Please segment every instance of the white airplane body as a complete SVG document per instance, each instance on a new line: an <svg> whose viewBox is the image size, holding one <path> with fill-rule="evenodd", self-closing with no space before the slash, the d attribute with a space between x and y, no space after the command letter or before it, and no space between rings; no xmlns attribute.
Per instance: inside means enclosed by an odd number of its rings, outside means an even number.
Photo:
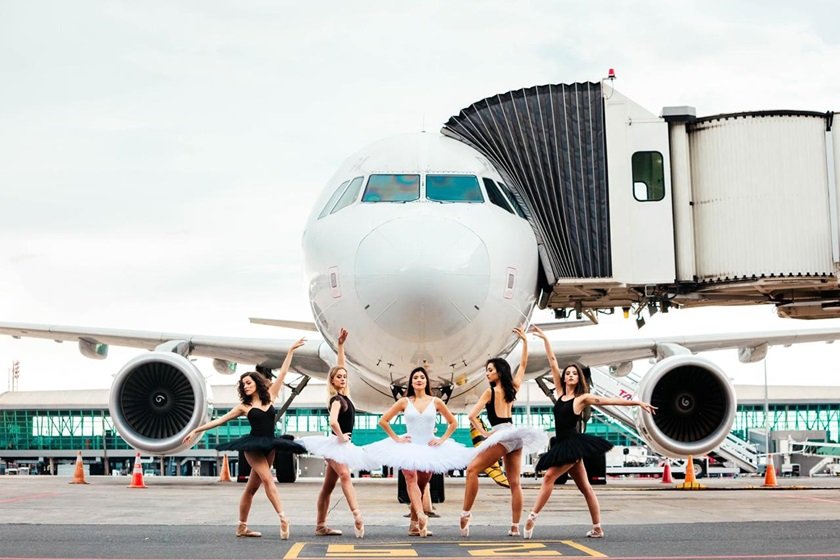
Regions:
<svg viewBox="0 0 840 560"><path fill-rule="evenodd" d="M430 371L434 389L456 409L468 407L485 386L483 367L489 357L507 356L514 366L518 360L512 328L529 323L537 296L537 242L531 226L497 170L477 150L437 133L424 133L389 139L372 145L349 159L326 187L307 224L303 242L314 324L322 338L312 337L295 355L295 371L322 380L336 360L335 341L342 326L352 332L346 347L351 393L358 408L373 411L385 409L412 368L424 364ZM262 369L278 368L294 341L203 336L185 333L152 332L0 322L0 333L21 337L76 341L85 357L105 358L108 344L155 350L132 359L115 376L110 402L111 416L120 434L132 446L153 454L177 453L184 435L209 416L211 404L205 377L190 360L190 356L213 358L217 371L230 372L235 363L253 364ZM639 430L661 452L673 455L710 451L728 434L735 412L734 392L724 372L691 352L738 347L745 362L760 359L768 345L840 339L838 328L648 339L554 342L554 351L560 363L578 362L590 366L609 365L623 372L633 360L656 358L659 362L643 380L637 396L662 403L655 425L649 417L640 418ZM528 378L547 373L548 361L541 343L530 344ZM699 432L683 429L696 423L699 416L714 418Z"/></svg>

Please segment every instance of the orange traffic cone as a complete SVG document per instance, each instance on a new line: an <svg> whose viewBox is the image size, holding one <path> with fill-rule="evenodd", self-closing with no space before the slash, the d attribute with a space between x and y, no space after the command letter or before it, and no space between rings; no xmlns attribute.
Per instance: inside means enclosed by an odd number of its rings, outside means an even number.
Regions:
<svg viewBox="0 0 840 560"><path fill-rule="evenodd" d="M772 455L768 454L766 467L765 478L764 484L761 486L766 488L778 486L776 478L776 474L774 465Z"/></svg>
<svg viewBox="0 0 840 560"><path fill-rule="evenodd" d="M85 479L84 469L83 464L81 451L79 451L76 459L74 473L70 484L89 484Z"/></svg>
<svg viewBox="0 0 840 560"><path fill-rule="evenodd" d="M670 461L666 459L663 469L662 479L661 483L669 484L673 483L673 480L671 470Z"/></svg>
<svg viewBox="0 0 840 560"><path fill-rule="evenodd" d="M685 478L684 482L676 486L677 489L688 489L693 490L702 489L705 487L698 483L696 477L694 469L692 456L689 455L686 461Z"/></svg>
<svg viewBox="0 0 840 560"><path fill-rule="evenodd" d="M135 461L133 469L132 478L130 483L129 488L146 488L144 481L141 460L139 451L136 455Z"/></svg>
<svg viewBox="0 0 840 560"><path fill-rule="evenodd" d="M223 455L222 467L220 473L219 482L232 482L230 474L229 466L228 457L227 455Z"/></svg>

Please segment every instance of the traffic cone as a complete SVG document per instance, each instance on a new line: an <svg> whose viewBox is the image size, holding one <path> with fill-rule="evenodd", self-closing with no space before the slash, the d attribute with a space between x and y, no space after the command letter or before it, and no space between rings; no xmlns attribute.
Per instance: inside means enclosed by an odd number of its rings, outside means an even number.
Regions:
<svg viewBox="0 0 840 560"><path fill-rule="evenodd" d="M89 484L85 479L84 469L83 464L81 451L79 451L76 459L74 472L70 484Z"/></svg>
<svg viewBox="0 0 840 560"><path fill-rule="evenodd" d="M220 473L219 482L232 482L230 474L229 466L228 457L227 455L223 455L222 465Z"/></svg>
<svg viewBox="0 0 840 560"><path fill-rule="evenodd" d="M765 478L764 484L761 486L765 488L776 487L778 486L777 482L775 469L773 461L772 455L768 454L766 467Z"/></svg>
<svg viewBox="0 0 840 560"><path fill-rule="evenodd" d="M136 455L135 461L133 469L132 478L130 483L129 488L146 488L144 481L141 460L139 451Z"/></svg>
<svg viewBox="0 0 840 560"><path fill-rule="evenodd" d="M662 479L661 483L669 484L673 483L673 480L671 470L670 461L666 459L663 469Z"/></svg>
<svg viewBox="0 0 840 560"><path fill-rule="evenodd" d="M684 482L676 486L677 489L688 489L693 490L702 489L705 487L698 483L696 477L694 469L692 456L688 455L686 463L685 476Z"/></svg>

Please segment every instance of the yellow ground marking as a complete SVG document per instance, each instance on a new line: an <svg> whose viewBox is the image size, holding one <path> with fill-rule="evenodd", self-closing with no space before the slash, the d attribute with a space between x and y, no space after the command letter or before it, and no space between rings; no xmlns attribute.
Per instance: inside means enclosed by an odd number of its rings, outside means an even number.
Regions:
<svg viewBox="0 0 840 560"><path fill-rule="evenodd" d="M593 557L602 557L606 559L607 555L603 554L571 540L562 540L561 542L566 545L576 549L589 555Z"/></svg>
<svg viewBox="0 0 840 560"><path fill-rule="evenodd" d="M548 549L542 542L534 542L532 543L519 543L511 544L489 543L485 544L477 543L457 543L462 547L469 547L468 554L473 557L527 557L532 556L536 557L557 556L563 556L560 552ZM477 546L490 548L473 549Z"/></svg>
<svg viewBox="0 0 840 560"><path fill-rule="evenodd" d="M298 542L292 546L284 557L284 560L291 560L298 559L300 553L304 547L308 543L302 542Z"/></svg>
<svg viewBox="0 0 840 560"><path fill-rule="evenodd" d="M357 548L355 544L331 544L327 546L326 557L348 557L371 558L377 558L414 557L418 556L417 551L410 548L393 548L393 545L367 545Z"/></svg>

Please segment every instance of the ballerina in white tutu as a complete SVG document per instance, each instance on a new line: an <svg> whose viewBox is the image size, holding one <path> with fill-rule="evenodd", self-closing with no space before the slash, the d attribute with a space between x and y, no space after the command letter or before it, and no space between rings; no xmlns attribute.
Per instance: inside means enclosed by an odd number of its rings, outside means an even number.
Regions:
<svg viewBox="0 0 840 560"><path fill-rule="evenodd" d="M606 453L613 446L607 440L591 435L578 433L577 429L583 412L589 405L637 406L647 413L654 414L656 408L645 402L615 398L607 398L589 394L585 377L576 364L568 365L561 371L547 336L537 327L532 327L534 334L543 340L551 369L555 390L554 416L556 433L554 445L541 456L535 468L536 472L545 471L537 499L527 518L524 529L524 539L532 538L537 516L550 498L557 478L568 472L585 498L591 515L593 527L585 536L592 538L603 538L604 534L600 520L600 507L596 496L590 485L582 459Z"/></svg>
<svg viewBox="0 0 840 560"><path fill-rule="evenodd" d="M339 480L354 519L354 531L357 538L364 537L364 525L349 470L369 470L375 467L370 458L361 447L356 446L350 441L355 419L355 408L349 397L344 346L348 333L343 327L339 332L338 341L337 365L330 370L327 382L329 414L329 422L333 436L309 436L298 439L310 454L323 457L326 462L325 476L317 501L317 513L315 534L319 536L341 535L342 531L327 526L326 521L331 494Z"/></svg>
<svg viewBox="0 0 840 560"><path fill-rule="evenodd" d="M477 454L467 468L463 510L460 516L460 531L462 536L469 536L469 526L471 519L471 510L478 493L478 475L501 458L511 493L512 520L509 535L518 537L523 498L520 480L521 462L523 450L529 453L542 449L547 445L548 437L542 430L525 426L513 426L511 415L513 402L524 379L528 356L526 335L520 327L513 330L521 341L522 347L521 361L516 375L512 377L510 365L504 359L494 358L487 361L485 374L491 386L484 391L469 415L470 422L480 434L486 438L476 449ZM488 434L477 417L485 407L493 431Z"/></svg>
<svg viewBox="0 0 840 560"><path fill-rule="evenodd" d="M449 439L457 426L455 417L441 400L428 394L429 384L427 371L419 366L411 372L406 396L398 400L380 419L379 424L391 437L364 447L373 459L384 465L402 469L411 505L409 535L425 537L431 534L427 528L428 518L423 511L422 492L433 474L464 468L472 458L473 450ZM407 434L402 436L396 435L389 422L402 411ZM436 413L441 414L447 423L447 431L439 438L435 437Z"/></svg>

